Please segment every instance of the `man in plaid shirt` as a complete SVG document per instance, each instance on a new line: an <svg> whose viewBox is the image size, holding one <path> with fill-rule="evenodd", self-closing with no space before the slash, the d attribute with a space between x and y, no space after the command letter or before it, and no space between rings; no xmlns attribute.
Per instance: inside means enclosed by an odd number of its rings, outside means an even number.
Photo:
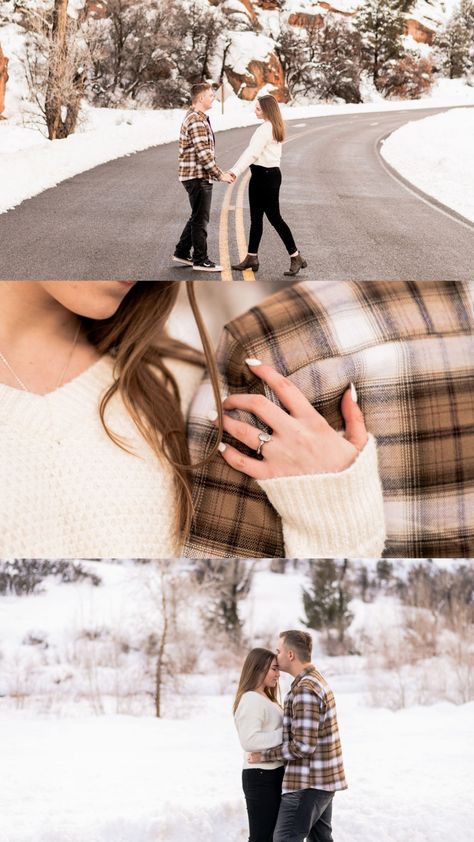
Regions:
<svg viewBox="0 0 474 842"><path fill-rule="evenodd" d="M206 82L196 84L191 88L192 103L181 126L179 142L179 179L183 184L187 192L191 207L191 215L184 228L175 250L173 260L184 265L192 265L195 271L221 271L221 267L209 259L207 252L207 227L209 220L212 195L212 180L230 183L235 179L230 173L222 171L216 164L214 136L209 119L205 114L212 106L214 95L212 86Z"/></svg>
<svg viewBox="0 0 474 842"><path fill-rule="evenodd" d="M474 555L474 321L473 304L474 282L391 282L314 282L296 283L282 290L226 326L217 353L223 396L233 393L262 393L278 404L275 394L249 371L244 359L253 356L271 365L299 387L309 401L335 429L343 427L339 400L348 383L354 382L368 431L376 437L380 475L383 487L387 538L384 555L396 557L469 557ZM228 465L218 453L208 464L194 472L195 519L186 550L187 557L285 557L281 518L258 483ZM189 437L192 462L203 459L215 441L216 429L207 417L214 404L209 382L205 379L192 406L189 421ZM264 427L252 416L243 418L256 426Z"/></svg>
<svg viewBox="0 0 474 842"><path fill-rule="evenodd" d="M332 842L332 804L335 791L348 788L345 778L334 696L326 681L311 663L312 640L308 633L295 630L281 632L276 654L280 669L290 674L294 680L284 702L283 741L280 746L249 754L249 762L285 760L285 770L282 789L282 799L272 842Z"/></svg>

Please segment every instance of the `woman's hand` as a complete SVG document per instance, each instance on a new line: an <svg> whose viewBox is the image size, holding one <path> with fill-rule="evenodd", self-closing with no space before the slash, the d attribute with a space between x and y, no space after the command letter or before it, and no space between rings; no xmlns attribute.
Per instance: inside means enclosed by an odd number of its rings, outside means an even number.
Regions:
<svg viewBox="0 0 474 842"><path fill-rule="evenodd" d="M249 424L224 415L224 431L256 452L261 444L262 460L244 455L230 445L221 444L219 448L224 460L235 469L257 480L262 480L280 477L341 472L349 467L366 444L368 438L363 416L358 405L355 389L351 384L342 396L341 409L345 424L345 435L338 434L313 407L297 387L273 368L258 361L250 358L247 363L254 374L268 384L277 396L286 412L262 395L238 394L227 397L223 402L224 410L244 410L258 417L272 430L271 439L262 443L259 437L261 431ZM214 412L211 420L216 421Z"/></svg>
<svg viewBox="0 0 474 842"><path fill-rule="evenodd" d="M252 752L248 754L248 758L247 758L249 763L258 763L262 762L261 759L261 753L259 752Z"/></svg>

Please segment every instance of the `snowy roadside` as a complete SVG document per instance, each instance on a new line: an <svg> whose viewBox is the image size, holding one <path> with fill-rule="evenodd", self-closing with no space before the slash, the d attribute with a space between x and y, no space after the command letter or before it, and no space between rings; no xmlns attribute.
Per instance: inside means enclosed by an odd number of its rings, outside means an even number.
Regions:
<svg viewBox="0 0 474 842"><path fill-rule="evenodd" d="M77 132L65 140L49 141L35 128L28 128L13 119L0 122L0 214L66 179L106 162L154 146L177 140L183 110L153 110L97 109L87 107L83 110L81 124ZM312 105L283 107L285 120L299 120L320 116L371 113L379 111L414 110L429 107L445 107L455 104L474 103L474 90L454 80L455 84L445 84L450 80L444 80L429 98L406 102L381 100L360 105ZM233 95L226 100L224 116L221 112L220 104L216 103L211 113L214 128L216 132L256 124L253 104L244 102Z"/></svg>
<svg viewBox="0 0 474 842"><path fill-rule="evenodd" d="M458 108L413 122L409 122L389 136L383 144L381 151L383 158L405 178L418 188L474 222L474 108Z"/></svg>

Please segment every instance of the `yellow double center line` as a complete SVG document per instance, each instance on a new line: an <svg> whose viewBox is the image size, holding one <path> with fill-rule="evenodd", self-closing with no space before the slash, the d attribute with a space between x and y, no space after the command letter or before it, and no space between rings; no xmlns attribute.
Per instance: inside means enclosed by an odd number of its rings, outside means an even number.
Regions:
<svg viewBox="0 0 474 842"><path fill-rule="evenodd" d="M250 169L240 180L234 204L231 204L236 182L229 184L225 193L220 215L219 230L219 259L222 266L221 280L228 282L233 281L229 249L229 213L234 210L235 214L234 222L236 239L239 255L239 259L243 260L247 253L247 240L244 223L243 202L244 194L250 178ZM309 129L291 136L285 141L285 145L303 137L331 127L337 124L327 124ZM255 281L255 274L250 268L242 272L243 280L249 282Z"/></svg>

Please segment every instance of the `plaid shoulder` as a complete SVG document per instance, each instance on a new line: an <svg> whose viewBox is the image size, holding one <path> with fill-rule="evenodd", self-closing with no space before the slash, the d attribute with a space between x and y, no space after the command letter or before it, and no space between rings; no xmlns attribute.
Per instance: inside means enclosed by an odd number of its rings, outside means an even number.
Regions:
<svg viewBox="0 0 474 842"><path fill-rule="evenodd" d="M315 679L304 677L299 683L295 689L294 694L295 698L306 700L310 697L314 700L315 699L322 701L327 697L329 689L327 685L326 686Z"/></svg>
<svg viewBox="0 0 474 842"><path fill-rule="evenodd" d="M291 342L294 360L305 350L304 336L311 332L313 338L310 344L310 358L314 360L314 347L320 347L320 339L324 339L324 333L321 328L323 314L318 307L311 289L307 289L305 284L300 283L275 293L226 325L225 330L232 339L229 350L235 350L246 355L251 351L257 356L265 351L274 357L274 363L283 374L288 373L289 367L278 353L287 336ZM229 374L233 368L233 358L229 358Z"/></svg>
<svg viewBox="0 0 474 842"><path fill-rule="evenodd" d="M472 302L473 282L427 282L335 282L314 281L298 283L275 294L228 324L226 328L236 341L258 356L258 352L270 352L277 367L283 374L290 374L315 361L347 356L384 343L440 335L472 334L474 327L474 316Z"/></svg>
<svg viewBox="0 0 474 842"><path fill-rule="evenodd" d="M182 125L188 126L194 123L199 123L205 125L203 118L194 110L189 110L185 116Z"/></svg>

